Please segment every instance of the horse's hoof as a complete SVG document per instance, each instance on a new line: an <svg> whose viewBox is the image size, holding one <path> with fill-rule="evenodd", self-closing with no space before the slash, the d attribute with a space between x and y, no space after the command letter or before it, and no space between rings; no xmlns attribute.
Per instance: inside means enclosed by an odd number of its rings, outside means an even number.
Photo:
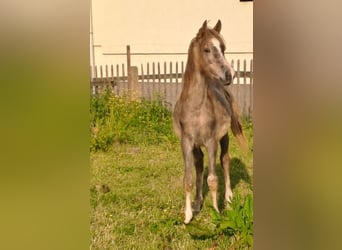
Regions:
<svg viewBox="0 0 342 250"><path fill-rule="evenodd" d="M192 212L190 213L186 213L185 216L184 224L188 224L191 220L193 216Z"/></svg>
<svg viewBox="0 0 342 250"><path fill-rule="evenodd" d="M191 222L191 217L190 219L185 219L184 222L185 225L189 224L190 220Z"/></svg>
<svg viewBox="0 0 342 250"><path fill-rule="evenodd" d="M233 198L233 194L232 190L227 190L225 196L225 198L226 202L230 203L231 202Z"/></svg>

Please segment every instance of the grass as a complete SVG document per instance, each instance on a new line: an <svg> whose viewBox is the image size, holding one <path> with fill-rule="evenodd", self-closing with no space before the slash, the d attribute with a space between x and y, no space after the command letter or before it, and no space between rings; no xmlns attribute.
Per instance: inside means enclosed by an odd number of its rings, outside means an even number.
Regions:
<svg viewBox="0 0 342 250"><path fill-rule="evenodd" d="M154 123L148 126L136 124L132 127L139 127L142 134L149 133L156 141L146 139L142 136L138 138L125 141L124 137L120 138L114 136L112 141L102 149L93 147L90 154L90 185L91 223L90 227L91 235L90 249L97 249L246 249L247 247L240 244L239 238L218 230L213 217L210 195L206 186L204 186L205 201L202 209L186 227L183 223L184 215L183 166L183 161L179 143L172 133L170 113L153 108L159 112L150 114L146 122ZM234 193L238 193L242 198L252 193L252 153L243 156L234 139L232 139L230 147L231 165L231 182ZM217 173L219 177L219 206L223 210L223 178L219 164L217 164ZM142 112L139 105L127 101L120 105L135 106L126 108L132 112ZM252 123L244 122L247 137L252 144ZM162 124L162 129L156 131L150 128L155 126L154 120ZM158 105L145 103L145 111L149 114L151 105ZM107 119L111 112L107 112ZM134 113L129 117L135 117ZM208 235L208 232L216 232ZM125 128L129 130L134 128ZM207 159L205 154L205 163ZM160 116L164 116L163 120Z"/></svg>

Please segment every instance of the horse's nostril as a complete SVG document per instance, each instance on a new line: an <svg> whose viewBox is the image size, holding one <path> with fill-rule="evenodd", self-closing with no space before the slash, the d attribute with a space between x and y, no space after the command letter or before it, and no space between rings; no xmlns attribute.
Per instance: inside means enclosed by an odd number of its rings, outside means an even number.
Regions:
<svg viewBox="0 0 342 250"><path fill-rule="evenodd" d="M232 79L232 77L229 71L226 71L225 73L225 77L227 82L230 83Z"/></svg>

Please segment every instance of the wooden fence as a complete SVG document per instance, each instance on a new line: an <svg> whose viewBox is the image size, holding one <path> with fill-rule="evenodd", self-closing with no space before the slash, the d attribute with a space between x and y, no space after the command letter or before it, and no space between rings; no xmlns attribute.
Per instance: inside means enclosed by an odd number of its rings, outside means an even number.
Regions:
<svg viewBox="0 0 342 250"><path fill-rule="evenodd" d="M134 99L143 98L150 100L158 98L162 101L164 105L173 110L173 108L182 88L182 78L184 70L184 62L166 62L162 63L149 63L140 66L139 70L136 66L128 66L124 64L118 65L113 65L95 66L90 68L91 74L91 81L90 90L92 94L98 94L105 88L109 87L115 95L127 95ZM253 60L249 61L247 66L247 60L239 60L230 62L236 73L235 81L229 87L233 93L239 104L241 112L244 116L251 116L253 109Z"/></svg>

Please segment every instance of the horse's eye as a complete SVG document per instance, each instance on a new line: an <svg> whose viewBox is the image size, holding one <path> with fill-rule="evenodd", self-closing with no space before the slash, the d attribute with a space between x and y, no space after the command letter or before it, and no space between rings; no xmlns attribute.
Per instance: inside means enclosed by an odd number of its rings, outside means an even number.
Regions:
<svg viewBox="0 0 342 250"><path fill-rule="evenodd" d="M208 48L204 48L204 52L206 53L210 53L210 49Z"/></svg>

